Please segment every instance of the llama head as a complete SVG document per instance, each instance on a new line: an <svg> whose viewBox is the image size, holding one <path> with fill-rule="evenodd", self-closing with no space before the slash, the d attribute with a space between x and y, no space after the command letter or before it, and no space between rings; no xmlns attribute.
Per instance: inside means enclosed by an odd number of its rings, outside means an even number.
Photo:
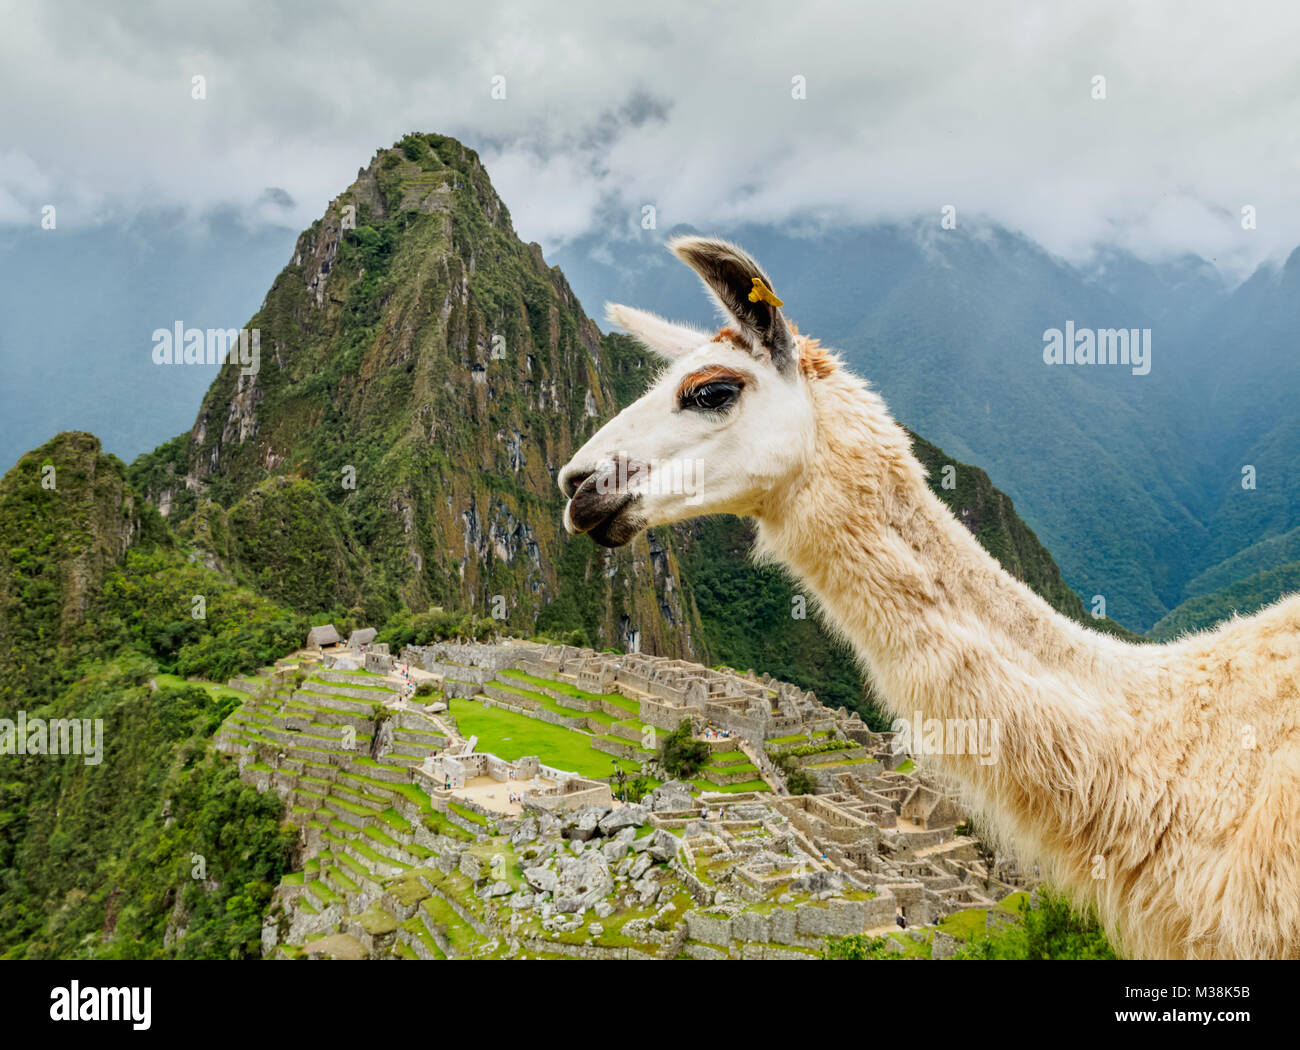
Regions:
<svg viewBox="0 0 1300 1050"><path fill-rule="evenodd" d="M800 345L784 318L768 277L751 257L733 244L712 238L682 237L669 244L672 251L698 273L725 316L727 325L714 336L631 307L609 304L607 318L669 362L649 391L600 429L559 473L558 483L569 501L563 516L569 533L585 533L608 548L625 544L644 528L713 513L760 515L764 501L799 472L813 448L814 420L805 372L815 371L799 360Z"/></svg>

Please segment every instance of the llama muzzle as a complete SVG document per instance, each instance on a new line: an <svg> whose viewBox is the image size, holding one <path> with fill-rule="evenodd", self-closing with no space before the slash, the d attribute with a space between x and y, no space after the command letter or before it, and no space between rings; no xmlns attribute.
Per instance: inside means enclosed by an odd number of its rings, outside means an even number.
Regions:
<svg viewBox="0 0 1300 1050"><path fill-rule="evenodd" d="M642 497L637 488L646 466L621 454L589 471L566 468L561 477L561 487L570 497L564 512L564 527L572 534L588 534L598 545L616 547L627 543L646 526L646 520L633 509Z"/></svg>

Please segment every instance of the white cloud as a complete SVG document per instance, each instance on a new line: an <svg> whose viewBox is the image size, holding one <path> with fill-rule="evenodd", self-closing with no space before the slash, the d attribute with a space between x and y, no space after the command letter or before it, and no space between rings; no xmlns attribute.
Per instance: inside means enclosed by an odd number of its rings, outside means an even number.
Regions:
<svg viewBox="0 0 1300 1050"><path fill-rule="evenodd" d="M452 134L479 150L522 235L550 247L620 213L635 221L643 203L656 204L660 225L779 221L810 212L852 220L895 217L957 205L959 216L988 214L1072 258L1110 241L1152 258L1192 249L1236 270L1299 244L1300 106L1293 56L1300 9L1282 2L1232 10L1216 4L1098 0L1087 5L945 2L798 5L766 0L728 7L675 0L650 5L396 2L267 5L248 0L180 10L162 0L110 8L93 0L45 5L0 2L6 32L0 42L0 223L36 222L48 195L60 206L60 223L92 222L150 207L179 205L197 216L219 205L245 208L251 221L303 226L316 217L374 152L412 129ZM1242 231L1238 212L1245 203L1258 208L1258 230ZM267 208L263 193L281 186L294 204ZM808 99L791 99L791 76L807 77ZM507 77L506 101L489 97L494 74ZM189 97L194 75L207 77L207 100ZM1107 99L1091 99L1091 79L1106 76Z"/></svg>

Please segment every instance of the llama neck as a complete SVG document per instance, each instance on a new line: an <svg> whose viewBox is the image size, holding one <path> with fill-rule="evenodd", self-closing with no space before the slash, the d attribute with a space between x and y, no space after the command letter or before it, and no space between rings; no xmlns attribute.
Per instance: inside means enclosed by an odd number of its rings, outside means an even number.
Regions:
<svg viewBox="0 0 1300 1050"><path fill-rule="evenodd" d="M1085 677L1093 686L1117 673L1128 646L1092 633L1064 618L998 564L930 491L904 431L891 419L879 399L849 375L838 373L812 383L818 422L814 466L797 486L759 510L759 553L786 564L812 590L827 615L854 646L889 713L910 723L913 752L932 753L934 720L944 723L943 750L935 756L939 766L960 778L979 799L1011 814L1010 832L1042 848L1041 829L1050 825L1067 838L1094 823L1084 801L1090 793L1080 778L1102 769L1111 751L1111 716L1085 697L1107 694L1076 687ZM962 732L955 743L950 724L969 729L972 719L978 738ZM993 741L992 755L978 753L977 740Z"/></svg>

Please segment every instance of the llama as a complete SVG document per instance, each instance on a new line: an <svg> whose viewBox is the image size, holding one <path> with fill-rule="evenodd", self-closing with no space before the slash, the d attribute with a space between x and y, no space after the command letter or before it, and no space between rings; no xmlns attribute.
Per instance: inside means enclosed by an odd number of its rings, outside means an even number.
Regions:
<svg viewBox="0 0 1300 1050"><path fill-rule="evenodd" d="M1093 906L1120 953L1145 958L1271 958L1300 956L1300 597L1294 595L1253 616L1166 645L1135 645L1090 630L1064 617L1000 566L932 493L906 435L877 395L828 351L787 324L768 276L739 247L714 239L686 236L669 247L698 273L727 319L713 335L626 306L609 305L608 318L669 362L650 390L597 432L559 473L566 529L611 547L627 543L647 527L717 512L748 516L757 522L756 557L782 564L813 596L823 617L850 644L888 710L902 718L983 719L999 728L996 762L971 754L942 754L933 759L990 819L997 838L1046 864L1047 874L1079 904ZM692 460L696 483L689 492L653 483L655 474L682 460Z"/></svg>

